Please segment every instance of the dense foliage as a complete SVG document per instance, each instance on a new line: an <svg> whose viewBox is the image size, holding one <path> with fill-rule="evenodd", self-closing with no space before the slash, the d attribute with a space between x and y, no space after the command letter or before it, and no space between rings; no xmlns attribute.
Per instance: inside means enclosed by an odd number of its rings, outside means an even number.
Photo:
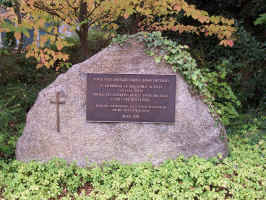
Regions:
<svg viewBox="0 0 266 200"><path fill-rule="evenodd" d="M64 162L59 160L54 160L44 164L36 162L31 162L27 164L16 161L12 161L8 163L0 160L0 197L7 199L23 199L27 200L44 199L100 199L105 200L110 199L134 199L139 200L160 199L247 199L251 200L256 199L265 199L266 195L266 190L265 179L266 175L265 160L266 147L265 142L265 137L259 133L257 127L251 132L241 135L230 136L230 156L222 160L215 158L210 160L194 157L187 159L180 157L175 160L170 160L165 162L159 167L154 167L150 164L132 165L122 165L116 162L108 163L101 167L91 168L79 168L74 165L68 165Z"/></svg>
<svg viewBox="0 0 266 200"><path fill-rule="evenodd" d="M181 33L186 32L198 34L203 33L207 36L216 36L219 40L221 45L228 46L233 46L233 34L236 30L233 26L234 20L219 16L211 16L205 11L197 9L194 5L190 5L184 0L167 0L163 1L157 0L131 0L127 1L121 0L59 0L55 1L51 0L44 1L38 0L12 0L14 4L6 9L8 12L0 13L0 31L8 32L13 31L16 39L20 41L18 50L22 49L23 39L23 35L29 35L28 30L34 30L33 39L35 41L26 48L27 56L36 58L38 62L38 67L45 66L49 68L59 61L64 62L69 58L67 53L62 52L63 47L70 45L64 39L64 32L69 31L76 32L80 41L80 53L83 59L88 58L88 29L94 27L100 27L109 33L114 33L119 27L118 21L122 18L126 19L131 16L139 16L136 25L138 30L144 30L148 31L159 30L172 30ZM185 17L190 18L197 22L193 24L184 24L176 18L181 12ZM63 24L66 26L60 31L58 27ZM43 31L47 34L38 35L39 30ZM54 48L49 48L48 43L54 44Z"/></svg>
<svg viewBox="0 0 266 200"><path fill-rule="evenodd" d="M247 32L241 23L235 35L237 39L234 46L231 48L227 48L216 46L213 38L208 39L204 38L199 39L194 37L188 36L178 40L179 42L187 44L192 47L191 50L192 57L196 59L199 67L203 69L207 69L212 71L216 71L217 66L223 63L225 64L224 71L225 69L227 75L224 81L231 86L234 93L241 102L242 106L242 111L252 107L265 106L266 75L266 56L265 58L266 50L266 43L258 41L251 33Z"/></svg>
<svg viewBox="0 0 266 200"><path fill-rule="evenodd" d="M10 49L2 49L0 52L0 109L0 157L9 158L14 156L14 151L17 139L21 134L24 127L26 114L34 102L40 89L47 85L48 83L56 77L56 75L51 69L50 71L43 69L36 71L36 62L32 59L25 59L25 55L17 55L13 53Z"/></svg>
<svg viewBox="0 0 266 200"><path fill-rule="evenodd" d="M263 14L262 14L256 19L254 23L255 25L266 24L266 13L265 13Z"/></svg>
<svg viewBox="0 0 266 200"><path fill-rule="evenodd" d="M240 103L234 94L229 84L227 84L225 80L227 75L227 63L225 62L218 64L213 71L207 68L200 69L197 65L196 61L191 55L188 50L190 48L187 46L179 45L175 42L162 37L160 32L153 32L153 33L145 35L143 40L146 44L148 49L151 50L150 54L152 55L156 54L156 49L160 47L160 54L161 54L163 50L164 55L157 55L154 59L159 63L161 59L170 64L175 72L177 71L180 72L191 86L194 89L198 92L201 98L208 106L213 115L217 120L221 120L224 125L228 125L230 123L230 119L237 117L238 115L236 108Z"/></svg>

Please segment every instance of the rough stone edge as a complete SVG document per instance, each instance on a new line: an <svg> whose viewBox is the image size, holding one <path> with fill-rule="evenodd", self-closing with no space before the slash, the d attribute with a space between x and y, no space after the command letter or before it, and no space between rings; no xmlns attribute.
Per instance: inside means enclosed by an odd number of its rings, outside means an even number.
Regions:
<svg viewBox="0 0 266 200"><path fill-rule="evenodd" d="M79 76L83 76L85 73L80 71L80 67L85 64L90 59L97 56L102 50L112 48L110 47L117 46L118 48L122 48L127 45L131 45L130 42L134 40L136 42L143 46L143 49L146 49L145 45L142 42L131 36L125 41L123 41L122 45L117 43L112 43L103 49L87 59L70 67L67 71L58 75L54 81L38 92L38 94L34 104L31 106L34 107L38 99L43 90L50 87L54 87L52 85L59 79L64 77L67 73L73 70L77 70L79 74ZM191 96L195 98L199 98L200 99L202 103L206 105L208 109L208 111L213 119L217 124L220 131L219 137L224 143L226 148L225 149L225 153L218 159L223 159L228 156L229 152L228 138L225 127L223 125L219 120L218 122L210 111L209 106L209 105L203 101L200 97L200 93L192 89L191 85L187 82L182 73L177 70L177 72L187 84L188 86L188 90ZM95 166L99 166L102 167L106 165L110 165L111 164L109 163L114 161L105 161L107 162L99 163L91 163L90 165L82 166L78 166L84 168L82 167L90 168ZM156 165L152 164L150 164L154 167L160 166L162 164L167 161L173 159L168 159ZM140 165L144 163L135 163L133 164L122 164L125 165ZM170 64L162 60L161 62L172 67ZM50 162L48 161L41 161L35 160L38 162L45 163ZM68 165L73 164L75 164L75 161L69 163L66 161ZM50 159L52 160L59 159L55 157L56 158ZM185 159L188 159L193 156L190 156ZM31 162L32 160L28 161L25 162ZM114 162L119 162L120 161L116 161ZM27 122L27 118L26 116L26 120Z"/></svg>

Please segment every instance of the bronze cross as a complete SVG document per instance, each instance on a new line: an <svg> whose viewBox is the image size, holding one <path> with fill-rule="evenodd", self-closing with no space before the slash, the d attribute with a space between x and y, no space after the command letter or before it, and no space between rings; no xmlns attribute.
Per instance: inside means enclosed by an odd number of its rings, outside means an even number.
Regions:
<svg viewBox="0 0 266 200"><path fill-rule="evenodd" d="M57 132L60 132L60 118L59 105L61 104L65 104L65 103L64 101L60 101L60 92L57 92L56 95L56 101L50 101L51 103L56 104L56 108L57 120Z"/></svg>

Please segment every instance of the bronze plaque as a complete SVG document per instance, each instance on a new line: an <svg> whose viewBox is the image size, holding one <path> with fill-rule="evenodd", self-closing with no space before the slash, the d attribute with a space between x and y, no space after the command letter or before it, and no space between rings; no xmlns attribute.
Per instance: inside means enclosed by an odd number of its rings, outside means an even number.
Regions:
<svg viewBox="0 0 266 200"><path fill-rule="evenodd" d="M157 123L162 122L175 122L175 116L176 80L176 75L159 75L125 74L101 74L91 73L87 75L87 120L97 122L124 122L122 121L131 122L153 122Z"/></svg>

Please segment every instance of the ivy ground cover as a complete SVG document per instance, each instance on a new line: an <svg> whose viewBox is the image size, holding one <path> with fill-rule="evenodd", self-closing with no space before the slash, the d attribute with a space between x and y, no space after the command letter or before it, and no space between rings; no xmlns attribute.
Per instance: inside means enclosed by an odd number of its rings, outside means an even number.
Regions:
<svg viewBox="0 0 266 200"><path fill-rule="evenodd" d="M169 160L158 167L154 167L148 163L137 165L123 165L116 162L107 163L102 167L80 168L74 164L68 166L64 161L56 159L44 164L37 162L24 163L13 160L9 161L0 160L0 199L66 199L141 199L231 199L265 199L266 195L266 191L265 134L259 131L242 136L236 135L229 136L230 155L222 161L219 157L208 160L196 157L186 159L181 156L175 160Z"/></svg>

